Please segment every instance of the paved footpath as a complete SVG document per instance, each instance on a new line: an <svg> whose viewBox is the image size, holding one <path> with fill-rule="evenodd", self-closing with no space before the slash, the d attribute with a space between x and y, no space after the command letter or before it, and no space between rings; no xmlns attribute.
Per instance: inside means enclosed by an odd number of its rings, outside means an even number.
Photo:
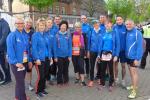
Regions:
<svg viewBox="0 0 150 100"><path fill-rule="evenodd" d="M47 85L47 91L50 93L45 97L41 99L44 100L128 100L127 95L128 95L128 91L124 89L119 86L114 87L113 92L109 92L107 87L102 90L103 91L98 91L97 88L98 84L97 86L95 82L95 86L91 88L87 87L83 87L79 85L74 85L74 78L73 67L71 63L70 66L70 83L69 87L66 87L58 88L56 85L54 86ZM150 64L147 64L146 68L145 70L139 69L138 68L139 78L139 86L138 97L134 100L150 100ZM0 100L15 100L13 99L14 95L14 88L15 83L14 78L13 76L13 82L5 86L0 86ZM26 89L27 94L31 97L31 100L36 100L35 94L33 90L33 92L28 91L28 89ZM126 77L127 83L129 86L130 82L130 77L128 71L127 72L127 76ZM36 73L34 68L33 75L33 83L35 82L36 78Z"/></svg>

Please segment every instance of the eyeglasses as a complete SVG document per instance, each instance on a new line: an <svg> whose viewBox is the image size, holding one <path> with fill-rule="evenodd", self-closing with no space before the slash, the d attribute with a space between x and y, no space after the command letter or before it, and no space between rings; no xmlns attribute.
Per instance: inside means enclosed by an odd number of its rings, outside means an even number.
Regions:
<svg viewBox="0 0 150 100"><path fill-rule="evenodd" d="M23 23L14 23L17 24L25 24Z"/></svg>

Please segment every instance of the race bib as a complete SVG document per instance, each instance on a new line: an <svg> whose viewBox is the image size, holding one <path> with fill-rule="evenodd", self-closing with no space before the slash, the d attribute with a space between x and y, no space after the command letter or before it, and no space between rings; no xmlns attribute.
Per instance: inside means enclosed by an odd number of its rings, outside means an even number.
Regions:
<svg viewBox="0 0 150 100"><path fill-rule="evenodd" d="M101 60L104 61L110 61L112 58L112 54L110 53L106 54L102 54Z"/></svg>
<svg viewBox="0 0 150 100"><path fill-rule="evenodd" d="M24 51L23 56L23 63L29 62L28 61L28 52L26 51Z"/></svg>

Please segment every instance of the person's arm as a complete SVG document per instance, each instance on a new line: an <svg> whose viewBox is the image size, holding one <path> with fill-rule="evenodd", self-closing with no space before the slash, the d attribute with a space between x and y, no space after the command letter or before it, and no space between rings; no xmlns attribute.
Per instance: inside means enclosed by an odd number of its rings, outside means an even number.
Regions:
<svg viewBox="0 0 150 100"><path fill-rule="evenodd" d="M32 55L34 59L35 60L39 60L39 55L37 50L38 50L37 46L38 42L38 38L35 33L34 35L33 33L32 40Z"/></svg>
<svg viewBox="0 0 150 100"><path fill-rule="evenodd" d="M16 56L15 45L16 47L16 39L14 33L10 33L7 38L6 41L7 46L7 50L8 60L10 64L17 64L18 62Z"/></svg>
<svg viewBox="0 0 150 100"><path fill-rule="evenodd" d="M119 33L115 32L115 56L119 57L117 56L119 56L120 48L120 40Z"/></svg>
<svg viewBox="0 0 150 100"><path fill-rule="evenodd" d="M68 43L69 47L68 50L69 48L69 55L68 55L71 59L72 55L72 38L73 37L69 36L69 42L68 40L69 44Z"/></svg>
<svg viewBox="0 0 150 100"><path fill-rule="evenodd" d="M56 35L53 39L53 48L54 54L54 58L57 59L57 37L56 39L57 35L56 33Z"/></svg>
<svg viewBox="0 0 150 100"><path fill-rule="evenodd" d="M49 53L49 59L53 58L52 57L52 48L53 42L52 44L52 39L53 38L49 37L49 43L48 47Z"/></svg>
<svg viewBox="0 0 150 100"><path fill-rule="evenodd" d="M142 47L143 44L143 40L141 32L138 31L137 36L137 41L136 39L137 43L136 41L137 45L136 56L136 60L138 60L138 61L142 58L143 52L143 45Z"/></svg>
<svg viewBox="0 0 150 100"><path fill-rule="evenodd" d="M0 40L0 46L4 45L5 42L6 44L6 39L9 33L10 33L10 29L8 23L4 22L6 23L1 23L3 24L2 27L2 31L1 35L2 33L2 38Z"/></svg>

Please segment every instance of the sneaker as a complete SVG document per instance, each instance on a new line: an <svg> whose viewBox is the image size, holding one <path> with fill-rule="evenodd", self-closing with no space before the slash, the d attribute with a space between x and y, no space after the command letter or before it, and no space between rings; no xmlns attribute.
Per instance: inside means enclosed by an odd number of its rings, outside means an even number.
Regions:
<svg viewBox="0 0 150 100"><path fill-rule="evenodd" d="M88 85L88 87L93 87L93 83L94 85L93 81L90 81Z"/></svg>
<svg viewBox="0 0 150 100"><path fill-rule="evenodd" d="M2 85L5 81L4 80L0 80L0 85Z"/></svg>
<svg viewBox="0 0 150 100"><path fill-rule="evenodd" d="M109 86L109 92L112 92L113 88L112 86Z"/></svg>
<svg viewBox="0 0 150 100"><path fill-rule="evenodd" d="M136 90L133 89L129 95L128 98L131 99L135 99L137 95Z"/></svg>
<svg viewBox="0 0 150 100"><path fill-rule="evenodd" d="M42 100L40 98L44 97L44 96L41 92L37 94L36 97L37 100Z"/></svg>
<svg viewBox="0 0 150 100"><path fill-rule="evenodd" d="M74 83L77 84L79 84L79 79L76 79Z"/></svg>
<svg viewBox="0 0 150 100"><path fill-rule="evenodd" d="M29 91L33 91L34 87L33 89L32 85L29 85Z"/></svg>
<svg viewBox="0 0 150 100"><path fill-rule="evenodd" d="M81 82L81 86L87 86L85 82L83 82L85 81Z"/></svg>
<svg viewBox="0 0 150 100"><path fill-rule="evenodd" d="M119 84L119 78L116 78L115 80L115 84Z"/></svg>
<svg viewBox="0 0 150 100"><path fill-rule="evenodd" d="M125 80L122 80L121 84L124 89L126 87Z"/></svg>
<svg viewBox="0 0 150 100"><path fill-rule="evenodd" d="M48 91L47 93L45 90L41 93L45 96L48 95Z"/></svg>

